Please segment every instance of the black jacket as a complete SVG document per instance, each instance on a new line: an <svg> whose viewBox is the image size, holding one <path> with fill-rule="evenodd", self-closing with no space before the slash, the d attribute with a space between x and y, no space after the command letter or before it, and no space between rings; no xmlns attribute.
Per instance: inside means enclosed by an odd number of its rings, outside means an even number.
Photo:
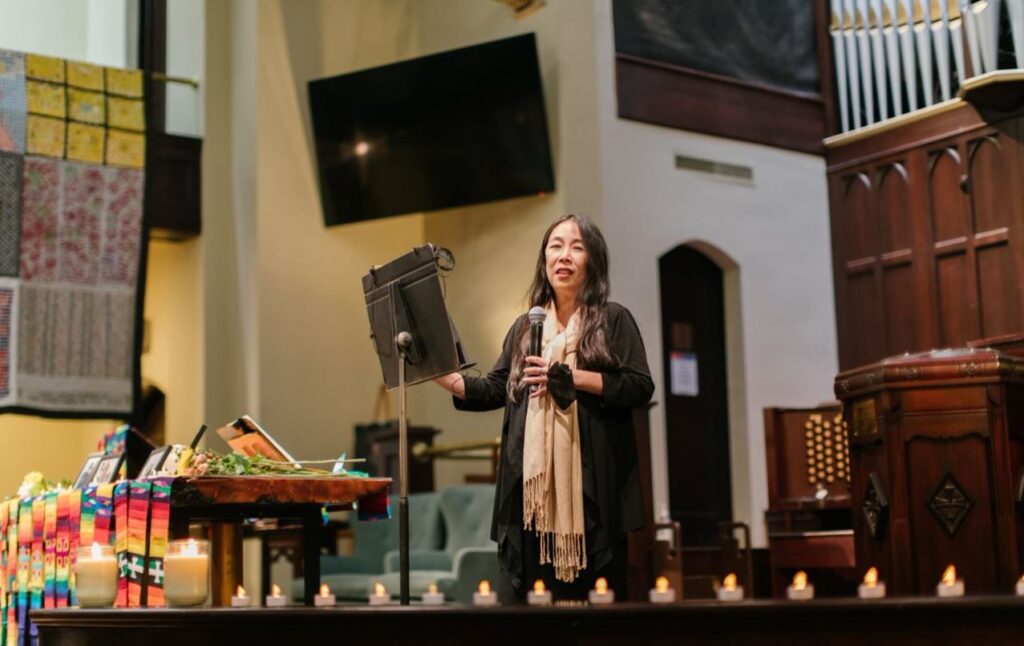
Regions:
<svg viewBox="0 0 1024 646"><path fill-rule="evenodd" d="M588 567L602 569L611 558L611 548L621 541L625 533L644 525L644 505L640 483L632 409L650 402L654 388L638 326L629 311L619 304L609 302L607 306L609 345L617 366L603 370L603 394L598 396L582 392L577 393L581 446ZM497 541L501 566L518 588L522 583L522 453L528 399L524 395L515 403L508 399L506 386L515 344L526 319L525 315L518 318L506 336L501 355L487 375L482 377L465 376L465 399L453 398L458 410L483 411L505 408L491 537Z"/></svg>

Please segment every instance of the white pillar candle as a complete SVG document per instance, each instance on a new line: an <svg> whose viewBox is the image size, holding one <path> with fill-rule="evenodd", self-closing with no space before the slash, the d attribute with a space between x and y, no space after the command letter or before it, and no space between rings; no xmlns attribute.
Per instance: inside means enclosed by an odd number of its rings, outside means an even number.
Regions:
<svg viewBox="0 0 1024 646"><path fill-rule="evenodd" d="M444 594L438 591L436 584L432 583L428 586L428 590L423 594L421 598L423 605L434 606L439 606L444 605L445 601Z"/></svg>
<svg viewBox="0 0 1024 646"><path fill-rule="evenodd" d="M607 580L603 577L599 577L595 583L595 588L589 591L589 602L593 605L605 605L614 603L614 590L608 589Z"/></svg>
<svg viewBox="0 0 1024 646"><path fill-rule="evenodd" d="M479 606L483 607L490 606L494 606L498 603L496 593L491 590L489 581L484 580L479 583L478 590L473 595L473 600L474 606Z"/></svg>
<svg viewBox="0 0 1024 646"><path fill-rule="evenodd" d="M676 600L676 591L669 586L669 582L666 577L662 576L656 580L655 587L649 591L649 599L651 603L674 603Z"/></svg>
<svg viewBox="0 0 1024 646"><path fill-rule="evenodd" d="M265 600L265 604L267 608L278 607L285 607L287 604L286 596L282 595L280 587L277 584L272 585L271 594L266 596Z"/></svg>
<svg viewBox="0 0 1024 646"><path fill-rule="evenodd" d="M552 604L552 593L546 589L543 580L539 579L534 584L533 590L529 591L527 597L528 605L533 606L546 606Z"/></svg>
<svg viewBox="0 0 1024 646"><path fill-rule="evenodd" d="M1015 588L1016 596L1024 596L1024 575L1017 582Z"/></svg>
<svg viewBox="0 0 1024 646"><path fill-rule="evenodd" d="M76 578L76 590L79 606L83 608L92 608L111 607L116 599L117 591L117 562L111 546L93 543L92 546L79 548L76 554L75 574Z"/></svg>
<svg viewBox="0 0 1024 646"><path fill-rule="evenodd" d="M209 552L209 544L205 541L198 541L190 538L186 541L174 541L169 544L164 566L165 571L164 594L168 605L175 607L184 607L201 605L205 603L209 594L209 577L210 573Z"/></svg>

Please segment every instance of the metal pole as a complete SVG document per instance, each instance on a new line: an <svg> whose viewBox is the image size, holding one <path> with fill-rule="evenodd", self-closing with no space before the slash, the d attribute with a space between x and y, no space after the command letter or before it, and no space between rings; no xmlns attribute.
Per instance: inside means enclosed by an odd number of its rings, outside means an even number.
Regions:
<svg viewBox="0 0 1024 646"><path fill-rule="evenodd" d="M409 525L408 502L408 450L406 396L406 359L405 350L412 344L412 337L408 332L402 331L396 337L396 345L398 349L399 403L399 468L400 558L400 605L410 605L409 576Z"/></svg>

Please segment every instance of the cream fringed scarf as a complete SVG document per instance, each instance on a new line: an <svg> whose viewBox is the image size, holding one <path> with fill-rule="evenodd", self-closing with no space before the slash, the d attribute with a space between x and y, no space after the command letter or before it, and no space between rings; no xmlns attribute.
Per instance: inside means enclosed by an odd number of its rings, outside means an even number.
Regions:
<svg viewBox="0 0 1024 646"><path fill-rule="evenodd" d="M523 455L523 520L525 529L534 529L540 540L540 564L553 563L556 579L568 582L575 580L581 570L586 567L581 456L577 405L575 401L566 409L560 409L549 394L542 397L529 400L525 428ZM572 316L565 330L559 334L557 317L553 304L548 304L543 333L543 358L575 368L578 333L580 322L578 312Z"/></svg>

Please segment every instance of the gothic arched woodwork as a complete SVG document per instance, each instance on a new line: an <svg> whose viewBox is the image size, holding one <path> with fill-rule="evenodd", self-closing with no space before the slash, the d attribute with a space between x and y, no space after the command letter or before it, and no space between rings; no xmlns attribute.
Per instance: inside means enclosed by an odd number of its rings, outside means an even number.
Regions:
<svg viewBox="0 0 1024 646"><path fill-rule="evenodd" d="M912 223L906 206L910 199L909 175L902 161L880 167L877 177L877 207L880 236L879 280L882 300L886 354L891 355L914 350L920 341L913 324L915 313L920 307L915 296L914 274L915 264Z"/></svg>
<svg viewBox="0 0 1024 646"><path fill-rule="evenodd" d="M965 345L967 341L979 338L981 332L978 311L976 279L973 264L973 254L969 240L972 234L969 206L965 190L968 182L963 159L956 146L949 146L930 153L927 189L932 235L932 251L935 277L936 307L940 343L948 347Z"/></svg>
<svg viewBox="0 0 1024 646"><path fill-rule="evenodd" d="M877 262L879 254L878 219L870 176L865 172L857 172L845 178L844 198L841 211L846 237L843 256L845 260L843 267L846 305L846 321L850 329L859 331L848 348L849 354L848 360L855 364L869 360L885 347L882 304L877 275Z"/></svg>
<svg viewBox="0 0 1024 646"><path fill-rule="evenodd" d="M970 243L975 257L974 266L977 284L977 298L982 338L1012 333L1022 328L1021 299L1006 296L1020 293L1020 282L1017 257L1023 250L1013 247L1009 233L1012 225L1014 209L1019 208L1017 200L1007 198L1007 189L1015 179L1007 173L1011 166L1010 154L1000 137L989 135L969 142L969 193L972 221L972 237Z"/></svg>
<svg viewBox="0 0 1024 646"><path fill-rule="evenodd" d="M841 369L846 369L896 354L964 344L983 337L1024 333L1024 185L1016 179L1024 175L1024 116L1013 117L994 126L969 109L926 119L828 150L836 307Z"/></svg>

